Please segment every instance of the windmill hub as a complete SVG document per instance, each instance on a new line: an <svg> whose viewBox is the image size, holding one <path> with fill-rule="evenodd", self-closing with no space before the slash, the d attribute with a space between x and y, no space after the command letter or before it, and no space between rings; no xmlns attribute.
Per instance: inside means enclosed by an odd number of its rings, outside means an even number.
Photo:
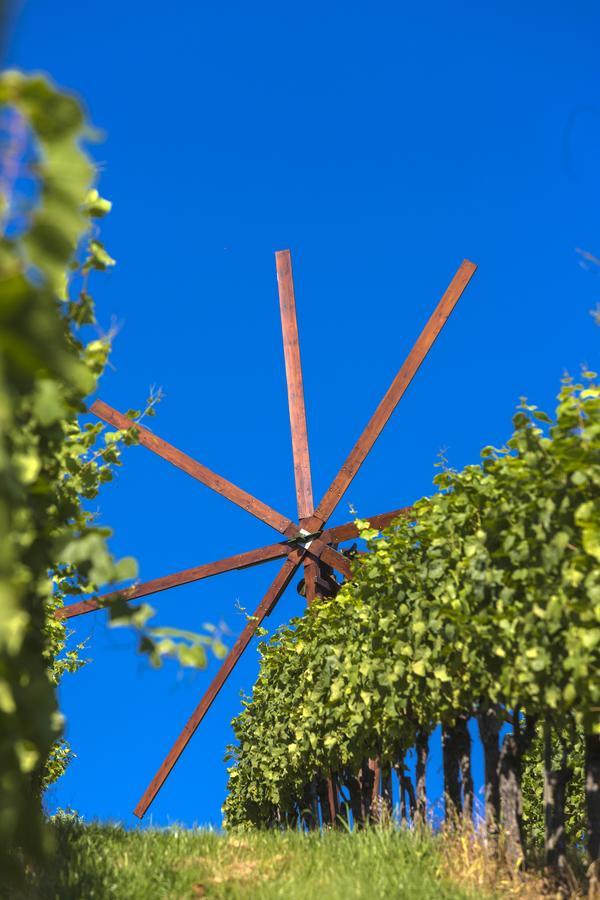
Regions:
<svg viewBox="0 0 600 900"><path fill-rule="evenodd" d="M321 531L316 531L310 532L303 528L301 528L295 535L288 539L287 543L292 546L302 546L307 549L310 547L314 540L320 537L322 533Z"/></svg>

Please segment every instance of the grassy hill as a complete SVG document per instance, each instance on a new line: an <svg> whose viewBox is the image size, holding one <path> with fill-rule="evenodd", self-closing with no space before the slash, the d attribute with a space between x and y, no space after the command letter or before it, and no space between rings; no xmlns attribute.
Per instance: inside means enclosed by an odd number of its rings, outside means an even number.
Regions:
<svg viewBox="0 0 600 900"><path fill-rule="evenodd" d="M208 831L179 829L126 831L119 827L63 821L54 825L59 848L52 866L33 877L26 897L65 900L104 898L115 900L139 900L169 898L272 898L347 900L354 898L419 898L423 900L461 900L512 896L539 897L539 884L506 878L485 859L473 836L436 836L389 829L375 829L361 833L329 832L323 835L312 834L260 832L222 835Z"/></svg>

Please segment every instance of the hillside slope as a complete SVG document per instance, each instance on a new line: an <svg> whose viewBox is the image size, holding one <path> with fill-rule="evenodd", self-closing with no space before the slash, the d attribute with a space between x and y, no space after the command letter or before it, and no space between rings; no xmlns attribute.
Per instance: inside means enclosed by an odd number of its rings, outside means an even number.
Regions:
<svg viewBox="0 0 600 900"><path fill-rule="evenodd" d="M329 831L326 835L270 832L222 835L204 830L183 829L126 831L116 826L86 825L67 821L56 824L58 851L53 866L33 879L28 896L64 900L106 898L113 900L134 900L201 897L312 900L316 895L331 900L352 900L356 898L418 898L422 900L464 900L500 896L538 896L530 887L518 890L480 872L481 863L460 839L448 839L393 830L373 830L356 834Z"/></svg>

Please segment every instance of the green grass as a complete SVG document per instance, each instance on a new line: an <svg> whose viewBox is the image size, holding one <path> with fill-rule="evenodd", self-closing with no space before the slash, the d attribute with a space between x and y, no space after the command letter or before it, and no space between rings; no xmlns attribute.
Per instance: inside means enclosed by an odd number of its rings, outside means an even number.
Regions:
<svg viewBox="0 0 600 900"><path fill-rule="evenodd" d="M440 875L440 840L427 833L421 835L391 830L372 830L355 834L340 832L305 835L293 832L219 835L208 831L183 829L128 831L114 826L60 822L54 826L58 845L54 862L35 878L27 897L57 900L91 900L98 897L119 900L159 900L163 898L239 898L309 900L352 900L358 898L415 898L422 900L460 900L477 897L484 900L485 894L461 887Z"/></svg>

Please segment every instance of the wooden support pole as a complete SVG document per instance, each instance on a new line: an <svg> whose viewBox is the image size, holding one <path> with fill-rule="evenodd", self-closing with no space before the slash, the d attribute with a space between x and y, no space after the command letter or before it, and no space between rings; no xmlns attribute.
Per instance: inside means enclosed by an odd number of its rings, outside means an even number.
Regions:
<svg viewBox="0 0 600 900"><path fill-rule="evenodd" d="M317 508L309 526L315 528L327 521L358 471L412 380L475 272L477 266L468 260L464 260L401 368L351 452Z"/></svg>
<svg viewBox="0 0 600 900"><path fill-rule="evenodd" d="M157 436L142 426L137 424L102 401L96 400L89 410L103 420L120 430L133 428L137 432L139 443L224 497L283 534L287 534L289 530L293 531L296 527L293 522L247 492L239 488Z"/></svg>
<svg viewBox="0 0 600 900"><path fill-rule="evenodd" d="M304 570L305 596L307 604L310 605L314 600L316 596L316 581L318 570L318 563L313 559L307 557L304 562Z"/></svg>
<svg viewBox="0 0 600 900"><path fill-rule="evenodd" d="M349 580L352 578L352 568L350 560L342 555L341 553L328 545L323 545L322 541L316 541L307 548L308 555L311 555L311 551L323 561L342 574ZM319 543L319 547L313 546Z"/></svg>
<svg viewBox="0 0 600 900"><path fill-rule="evenodd" d="M337 807L337 785L334 777L331 772L327 780L327 795L329 810L329 816L332 829L336 824L338 810Z"/></svg>
<svg viewBox="0 0 600 900"><path fill-rule="evenodd" d="M264 619L270 613L288 585L301 562L304 555L303 551L295 551L285 562L263 599L233 647L198 705L191 716L134 810L135 816L142 818L160 790L168 776L217 696L235 665Z"/></svg>
<svg viewBox="0 0 600 900"><path fill-rule="evenodd" d="M101 596L70 604L56 610L55 617L63 620L105 608L118 598L130 601L154 594L171 588L201 580L219 574L242 569L287 556L290 551L289 545L285 543L277 543L232 556L219 561L206 564L152 580Z"/></svg>
<svg viewBox="0 0 600 900"><path fill-rule="evenodd" d="M299 520L311 516L314 510L303 384L291 259L289 249L275 253L280 306L291 431L298 513Z"/></svg>
<svg viewBox="0 0 600 900"><path fill-rule="evenodd" d="M327 543L338 543L358 537L359 533L355 523L351 522L342 525L329 528L321 534L321 539ZM412 517L413 513L413 507L404 507L390 512L374 516L364 517L368 521L372 528L383 529L390 525L392 521L401 516L408 518Z"/></svg>

